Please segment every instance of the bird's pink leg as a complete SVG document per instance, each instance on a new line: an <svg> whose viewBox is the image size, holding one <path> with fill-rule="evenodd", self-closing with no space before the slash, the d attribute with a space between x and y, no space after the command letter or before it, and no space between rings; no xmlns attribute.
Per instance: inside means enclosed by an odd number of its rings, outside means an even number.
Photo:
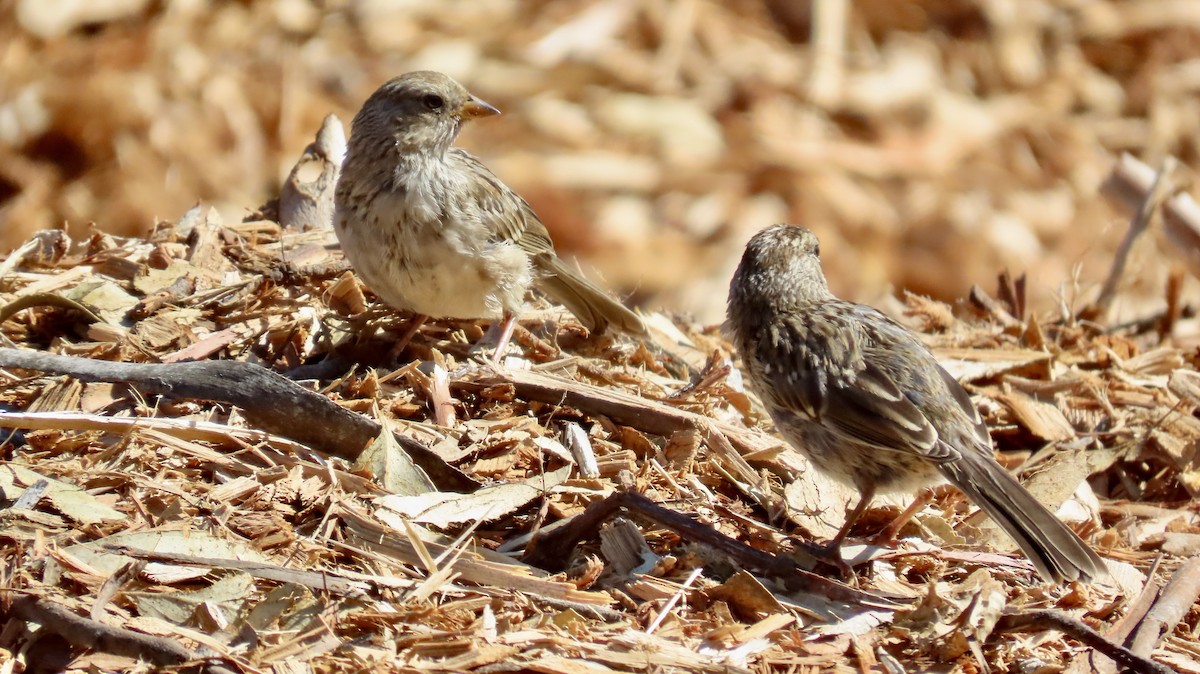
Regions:
<svg viewBox="0 0 1200 674"><path fill-rule="evenodd" d="M901 529L932 500L933 492L929 489L924 489L919 493L914 502L910 505L886 527L871 540L874 545L883 546L889 545L894 543Z"/></svg>
<svg viewBox="0 0 1200 674"><path fill-rule="evenodd" d="M857 520L865 513L874 497L875 493L874 485L862 488L860 500L846 518L845 522L833 539L824 545L820 545L796 539L809 554L836 567L845 575L851 575L852 571L850 566L841 555L841 547Z"/></svg>
<svg viewBox="0 0 1200 674"><path fill-rule="evenodd" d="M428 320L428 316L423 314L414 314L411 318L404 332L389 351L389 360L393 361L398 359L401 354L426 321Z"/></svg>
<svg viewBox="0 0 1200 674"><path fill-rule="evenodd" d="M500 336L493 354L491 360L494 365L499 366L515 329L516 323L516 316L510 312L504 312L503 320Z"/></svg>

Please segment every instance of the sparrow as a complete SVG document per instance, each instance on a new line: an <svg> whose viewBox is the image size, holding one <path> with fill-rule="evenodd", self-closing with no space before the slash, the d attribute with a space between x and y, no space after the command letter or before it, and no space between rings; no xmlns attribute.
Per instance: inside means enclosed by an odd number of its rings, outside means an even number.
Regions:
<svg viewBox="0 0 1200 674"><path fill-rule="evenodd" d="M467 319L504 318L504 327L495 353L498 358L511 336L515 319L531 286L568 308L591 333L611 327L635 335L647 334L641 318L566 264L557 254L547 230L528 203L490 171L479 159L453 144L466 121L499 114L499 110L475 96L457 81L440 72L418 71L396 77L375 90L355 116L335 194L334 229L348 261L370 289L391 306L417 314L401 343L412 337L427 317Z"/></svg>
<svg viewBox="0 0 1200 674"><path fill-rule="evenodd" d="M1107 572L1102 559L995 460L989 432L966 390L946 371L914 333L870 307L842 300L831 294L820 264L818 239L809 229L780 223L759 232L749 241L730 285L725 330L742 358L748 381L761 398L778 431L820 471L857 489L862 496L827 549L835 553L877 492L910 492L944 480L957 487L1010 535L1046 581L1056 583L1094 579Z"/></svg>

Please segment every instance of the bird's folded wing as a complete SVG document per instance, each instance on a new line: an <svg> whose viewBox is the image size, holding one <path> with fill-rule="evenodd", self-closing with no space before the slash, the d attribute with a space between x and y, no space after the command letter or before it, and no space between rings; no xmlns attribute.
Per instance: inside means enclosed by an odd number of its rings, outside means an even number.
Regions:
<svg viewBox="0 0 1200 674"><path fill-rule="evenodd" d="M766 376L770 379L773 393L793 409L802 410L829 430L847 440L870 445L884 451L896 451L919 455L936 462L953 459L953 450L945 443L938 442L938 433L920 408L905 395L900 383L865 355L867 336L851 330L815 331L800 323L790 321L772 328L772 339L759 341L761 345L783 356ZM836 345L829 344L827 340L838 340Z"/></svg>
<svg viewBox="0 0 1200 674"><path fill-rule="evenodd" d="M472 182L478 189L474 190L471 196L475 201L488 229L492 234L491 241L517 243L527 254L536 255L555 252L547 230L526 201L506 185L474 156L458 148L451 148L449 155L450 162L456 169L478 179Z"/></svg>
<svg viewBox="0 0 1200 674"><path fill-rule="evenodd" d="M990 454L991 446L991 438L987 425L967 392L947 370L938 365L938 369L947 387L953 395L956 402L972 422L974 431L981 444L979 446L986 449L986 453Z"/></svg>

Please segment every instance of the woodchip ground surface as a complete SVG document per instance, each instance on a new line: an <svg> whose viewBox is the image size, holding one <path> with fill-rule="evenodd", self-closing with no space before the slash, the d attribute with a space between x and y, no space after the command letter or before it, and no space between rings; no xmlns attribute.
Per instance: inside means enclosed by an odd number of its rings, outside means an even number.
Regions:
<svg viewBox="0 0 1200 674"><path fill-rule="evenodd" d="M11 252L0 259L0 450L0 666L7 671L146 671L145 661L185 671L890 672L1200 671L1200 531L1195 498L1200 487L1195 260L1200 222L1188 193L1200 122L1200 10L1191 2L829 2L810 15L785 2L419 2L105 3L114 16L38 12L56 3L3 1L0 5L0 218ZM848 585L798 551L791 537L825 539L837 529L851 495L822 479L773 435L715 325L741 242L775 220L803 221L821 234L835 290L866 299L915 328L978 401L1005 462L1111 563L1111 581L1062 589L1038 585L1029 565L956 493L943 489L891 547L859 546L862 561ZM419 66L446 70L509 114L464 132L463 142L531 200L560 243L642 306L653 331L646 343L584 334L563 311L533 301L507 363L491 369L470 352L488 326L471 322L431 322L396 359L388 351L406 324L343 270L330 232L285 229L261 203L272 196L327 112L348 115L383 78ZM856 533L865 541L903 507L904 498L877 503Z"/></svg>

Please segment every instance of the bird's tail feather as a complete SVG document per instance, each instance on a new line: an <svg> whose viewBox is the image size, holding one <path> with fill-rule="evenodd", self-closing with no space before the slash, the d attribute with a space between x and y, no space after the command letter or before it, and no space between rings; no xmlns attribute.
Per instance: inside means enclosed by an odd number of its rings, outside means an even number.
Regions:
<svg viewBox="0 0 1200 674"><path fill-rule="evenodd" d="M645 325L639 316L610 296L603 290L575 272L556 256L539 256L537 263L541 273L538 286L550 299L563 305L574 314L588 330L597 334L610 325L631 335L642 336L648 334Z"/></svg>
<svg viewBox="0 0 1200 674"><path fill-rule="evenodd" d="M942 465L949 480L991 517L1017 544L1046 580L1056 583L1067 581L1095 579L1107 573L1103 560L1064 523L1040 502L988 454L965 452L958 460Z"/></svg>

